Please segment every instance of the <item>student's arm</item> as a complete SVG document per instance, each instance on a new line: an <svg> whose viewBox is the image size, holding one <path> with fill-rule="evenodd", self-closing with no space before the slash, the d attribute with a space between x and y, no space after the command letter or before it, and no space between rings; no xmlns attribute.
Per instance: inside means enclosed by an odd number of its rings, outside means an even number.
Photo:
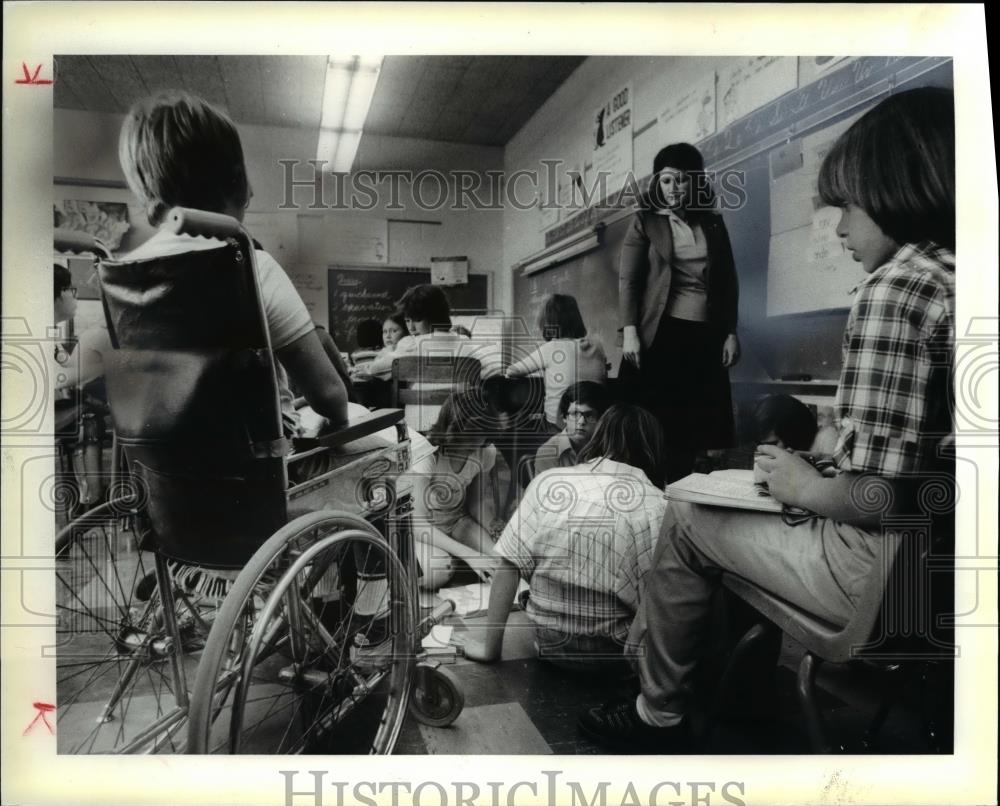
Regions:
<svg viewBox="0 0 1000 806"><path fill-rule="evenodd" d="M518 586L520 577L517 567L506 558L502 558L492 581L487 616L487 622L482 628L470 633L463 643L465 658L486 663L497 661L501 655L503 639L506 624Z"/></svg>
<svg viewBox="0 0 1000 806"><path fill-rule="evenodd" d="M315 330L314 330L274 352L288 373L290 379L302 393L311 407L318 413L327 418L335 428L347 422L347 391L341 379L326 353Z"/></svg>
<svg viewBox="0 0 1000 806"><path fill-rule="evenodd" d="M886 516L893 511L903 511L911 495L909 488L902 480L879 476L867 476L871 483L887 486L892 503L886 508L873 512L871 507L860 508L857 501L864 499L863 486L867 479L858 474L846 472L832 478L824 477L808 462L801 457L774 446L763 445L756 448L763 456L758 457L757 463L767 474L768 488L772 496L781 503L804 508L831 519L865 528L879 527Z"/></svg>
<svg viewBox="0 0 1000 806"><path fill-rule="evenodd" d="M545 358L541 347L534 350L522 359L512 364L506 371L507 377L519 377L535 373L544 371L545 365Z"/></svg>
<svg viewBox="0 0 1000 806"><path fill-rule="evenodd" d="M414 539L428 544L455 557L464 560L482 581L489 581L493 574L493 561L484 562L484 556L474 549L454 539L433 524L430 511L427 504L431 477L425 474L414 474L411 495L413 509L412 514L412 527Z"/></svg>
<svg viewBox="0 0 1000 806"><path fill-rule="evenodd" d="M324 351L331 362L342 381L349 399L352 397L352 392L350 375L350 371L344 358L332 337L326 330L317 328L316 332Z"/></svg>
<svg viewBox="0 0 1000 806"><path fill-rule="evenodd" d="M416 340L411 336L406 336L397 343L394 351L390 351L384 348L369 362L364 366L364 371L371 376L386 380L391 376L392 364L395 359L403 356L416 354L418 346Z"/></svg>

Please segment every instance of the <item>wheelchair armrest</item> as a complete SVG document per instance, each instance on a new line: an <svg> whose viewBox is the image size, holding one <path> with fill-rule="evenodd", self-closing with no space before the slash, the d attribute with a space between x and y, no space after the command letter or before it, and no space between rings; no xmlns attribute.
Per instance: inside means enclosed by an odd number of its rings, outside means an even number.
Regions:
<svg viewBox="0 0 1000 806"><path fill-rule="evenodd" d="M318 447L329 448L337 447L376 433L397 424L403 420L404 412L400 409L382 409L372 412L369 416L352 420L344 427L332 432L322 434L315 438L303 439L295 439L295 445L298 450L304 450Z"/></svg>

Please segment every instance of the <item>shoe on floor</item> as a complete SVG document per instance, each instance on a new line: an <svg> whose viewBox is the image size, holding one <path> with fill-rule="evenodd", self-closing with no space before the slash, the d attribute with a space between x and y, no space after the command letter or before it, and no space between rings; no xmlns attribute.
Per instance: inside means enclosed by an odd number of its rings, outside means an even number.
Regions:
<svg viewBox="0 0 1000 806"><path fill-rule="evenodd" d="M653 754L681 754L694 752L689 720L685 719L676 726L663 728L650 726L641 720L637 712L634 697L590 708L578 718L578 728L582 734L597 745L609 749L627 752Z"/></svg>

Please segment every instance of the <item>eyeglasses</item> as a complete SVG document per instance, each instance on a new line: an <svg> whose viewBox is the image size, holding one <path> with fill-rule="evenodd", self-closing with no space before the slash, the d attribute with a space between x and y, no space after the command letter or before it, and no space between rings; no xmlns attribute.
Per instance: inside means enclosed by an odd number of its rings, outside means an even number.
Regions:
<svg viewBox="0 0 1000 806"><path fill-rule="evenodd" d="M566 419L571 419L580 420L586 423L595 423L599 418L598 412L588 411L568 410L566 414Z"/></svg>

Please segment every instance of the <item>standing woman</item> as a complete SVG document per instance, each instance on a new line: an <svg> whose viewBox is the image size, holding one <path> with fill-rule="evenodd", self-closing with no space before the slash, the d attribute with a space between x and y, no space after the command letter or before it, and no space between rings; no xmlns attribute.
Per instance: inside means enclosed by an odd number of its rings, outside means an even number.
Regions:
<svg viewBox="0 0 1000 806"><path fill-rule="evenodd" d="M688 143L676 143L661 149L655 157L648 204L635 214L622 246L619 281L619 317L623 332L623 360L619 376L634 381L637 402L655 414L664 428L668 455L668 482L691 473L698 450L731 446L734 428L728 370L739 359L740 347L736 332L738 308L738 283L729 237L721 217L715 210L715 200L700 151Z"/></svg>

